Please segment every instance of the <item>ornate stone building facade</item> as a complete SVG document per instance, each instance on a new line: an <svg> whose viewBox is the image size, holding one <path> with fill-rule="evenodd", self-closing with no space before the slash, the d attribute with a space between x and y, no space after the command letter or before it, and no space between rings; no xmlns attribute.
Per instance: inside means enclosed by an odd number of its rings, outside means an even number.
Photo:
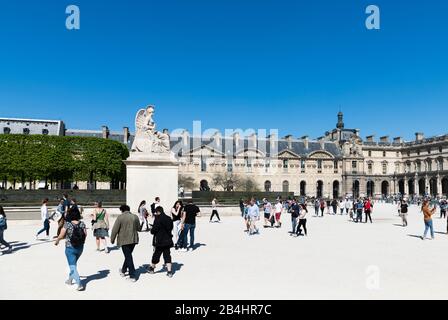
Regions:
<svg viewBox="0 0 448 320"><path fill-rule="evenodd" d="M222 137L219 132L209 138L190 137L188 131L177 137L172 137L171 146L178 156L180 174L195 179L195 189L215 188L211 183L215 174L229 173L253 177L261 191L289 191L301 196L337 198L345 196L366 196L379 197L399 194L418 195L446 196L448 192L448 135L425 139L422 133L417 133L415 141L407 142L398 137L390 141L386 135L376 142L371 135L362 140L357 129L346 129L343 120L343 114L339 113L337 127L316 140L312 140L305 136L299 139L288 136L279 139L275 136L265 137L250 136L242 137L237 133L230 137Z"/></svg>

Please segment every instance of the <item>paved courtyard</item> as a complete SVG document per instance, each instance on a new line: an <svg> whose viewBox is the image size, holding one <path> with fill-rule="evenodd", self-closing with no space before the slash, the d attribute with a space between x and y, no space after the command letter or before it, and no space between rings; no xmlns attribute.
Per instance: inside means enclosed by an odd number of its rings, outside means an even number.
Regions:
<svg viewBox="0 0 448 320"><path fill-rule="evenodd" d="M53 243L33 240L40 223L36 221L11 221L5 235L6 240L15 243L14 253L0 256L0 299L220 299L438 299L448 299L448 271L446 221L435 218L436 241L423 241L417 237L423 233L423 224L421 214L416 206L411 207L408 228L402 228L394 205L377 204L373 214L374 224L356 224L348 221L347 216L308 217L309 237L291 238L288 233L290 226L289 216L284 217L284 227L280 229L261 229L261 235L249 237L245 233L242 219L238 217L223 217L223 223L210 224L207 217L199 218L195 240L201 245L195 251L186 253L175 252L172 257L176 264L176 273L172 279L167 278L164 272L153 275L142 273L137 283L131 283L121 278L117 271L123 260L122 252L114 249L109 255L95 252L95 243L90 230L85 249L79 263L79 271L86 284L86 292L77 292L65 285L67 267L62 244L56 248ZM136 267L148 265L152 252L150 234L144 233L134 255ZM56 231L53 223L52 234Z"/></svg>

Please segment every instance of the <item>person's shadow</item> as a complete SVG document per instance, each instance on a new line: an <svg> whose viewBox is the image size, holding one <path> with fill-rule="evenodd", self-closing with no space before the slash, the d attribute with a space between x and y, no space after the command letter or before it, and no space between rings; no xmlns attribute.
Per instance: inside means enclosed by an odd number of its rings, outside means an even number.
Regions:
<svg viewBox="0 0 448 320"><path fill-rule="evenodd" d="M103 270L99 271L97 272L99 273L85 277L84 283L84 287L87 288L87 286L91 281L100 280L106 278L107 278L110 273L110 270Z"/></svg>
<svg viewBox="0 0 448 320"><path fill-rule="evenodd" d="M138 278L143 274L149 273L148 272L149 264L145 264L136 269L137 278ZM185 264L174 262L172 262L172 270L173 274L181 270L181 269L184 265ZM163 263L163 267L154 273L157 274L162 273L166 273L167 271L166 265L164 264Z"/></svg>
<svg viewBox="0 0 448 320"><path fill-rule="evenodd" d="M193 251L195 251L201 247L204 246L206 246L206 244L200 243L195 243L192 248Z"/></svg>

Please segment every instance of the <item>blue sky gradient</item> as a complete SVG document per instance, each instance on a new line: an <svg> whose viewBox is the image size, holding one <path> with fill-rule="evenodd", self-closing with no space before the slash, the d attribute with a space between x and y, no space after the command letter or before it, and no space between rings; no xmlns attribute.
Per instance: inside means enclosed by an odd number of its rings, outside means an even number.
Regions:
<svg viewBox="0 0 448 320"><path fill-rule="evenodd" d="M54 119L64 120L69 128L98 129L102 124L119 131L124 125L132 128L136 110L148 104L156 104L156 120L160 127L191 129L193 120L201 120L203 128L276 128L284 135L317 137L335 127L339 105L345 114L346 127L360 128L363 136L370 134L400 136L413 140L415 131L423 131L427 136L448 133L448 24L446 18L448 2L443 0L411 1L355 1L209 0L122 1L82 0L72 2L48 0L34 1L10 1L0 0L0 116ZM68 31L65 27L65 7L70 4L79 5L81 12L81 31ZM370 4L377 4L381 10L381 30L366 30L364 9Z"/></svg>

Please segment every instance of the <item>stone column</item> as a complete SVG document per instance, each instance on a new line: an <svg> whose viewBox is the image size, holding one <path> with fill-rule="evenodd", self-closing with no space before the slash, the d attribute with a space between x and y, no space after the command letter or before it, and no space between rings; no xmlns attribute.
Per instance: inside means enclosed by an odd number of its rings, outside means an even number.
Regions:
<svg viewBox="0 0 448 320"><path fill-rule="evenodd" d="M441 178L439 174L438 173L436 177L437 181L437 196L442 196L442 187Z"/></svg>
<svg viewBox="0 0 448 320"><path fill-rule="evenodd" d="M407 195L409 195L409 181L407 177L404 177L404 193Z"/></svg>
<svg viewBox="0 0 448 320"><path fill-rule="evenodd" d="M430 190L429 179L427 175L425 175L425 194L429 194Z"/></svg>

